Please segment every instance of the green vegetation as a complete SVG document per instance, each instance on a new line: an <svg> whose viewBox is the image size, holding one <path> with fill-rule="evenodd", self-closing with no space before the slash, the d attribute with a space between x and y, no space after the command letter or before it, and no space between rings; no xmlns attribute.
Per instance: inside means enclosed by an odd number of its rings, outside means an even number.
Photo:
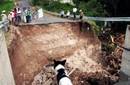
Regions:
<svg viewBox="0 0 130 85"><path fill-rule="evenodd" d="M97 22L84 20L84 22L86 22L90 24L93 32L94 32L95 35L96 33L97 37L100 33L101 29L100 28L96 23Z"/></svg>
<svg viewBox="0 0 130 85"><path fill-rule="evenodd" d="M43 8L48 10L49 11L58 12L58 13L62 10L68 11L66 10L72 10L73 6L67 3L65 4L59 3L61 2L55 1L57 2L47 3L42 4L42 6Z"/></svg>
<svg viewBox="0 0 130 85"><path fill-rule="evenodd" d="M87 1L82 1L78 2L78 5L77 5L79 9L82 9L84 11L85 15L90 16L104 16L104 11L101 4L99 4L101 3L96 0L89 0L86 2Z"/></svg>
<svg viewBox="0 0 130 85"><path fill-rule="evenodd" d="M102 6L98 0L86 0L88 1L84 0L79 0L81 1L77 0L73 0L73 1L75 5L75 7L76 7L80 10L81 8L83 10L85 15L90 16L104 16L104 11ZM57 0L58 1L50 0L32 0L32 4L36 6L36 5L41 6L45 9L49 11L58 12L62 11L60 10L65 10L65 11L69 10L72 11L72 9L74 6L74 5L69 4L71 3L64 3L66 4L61 3Z"/></svg>
<svg viewBox="0 0 130 85"><path fill-rule="evenodd" d="M70 10L71 11L73 7L73 6L68 3L66 3L64 4L57 1L51 1L47 0L43 2L41 1L36 1L36 3L35 2L34 4L35 0L33 0L33 5L37 5L36 4L39 6L39 4L42 8L43 6L43 9L54 12L58 12L58 13L62 10L66 10L64 11Z"/></svg>
<svg viewBox="0 0 130 85"><path fill-rule="evenodd" d="M0 3L0 15L2 12L2 10L6 10L6 14L7 13L13 8L14 4L13 5L13 0L5 0L1 2Z"/></svg>

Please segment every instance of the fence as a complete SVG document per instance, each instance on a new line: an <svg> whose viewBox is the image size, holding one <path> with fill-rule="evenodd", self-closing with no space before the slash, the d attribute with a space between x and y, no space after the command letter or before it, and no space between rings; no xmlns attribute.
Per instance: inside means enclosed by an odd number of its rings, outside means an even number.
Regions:
<svg viewBox="0 0 130 85"><path fill-rule="evenodd" d="M9 57L8 53L5 39L4 32L2 29L4 28L5 29L8 25L8 21L4 21L6 22L0 22L0 85L15 85L14 79L11 66Z"/></svg>

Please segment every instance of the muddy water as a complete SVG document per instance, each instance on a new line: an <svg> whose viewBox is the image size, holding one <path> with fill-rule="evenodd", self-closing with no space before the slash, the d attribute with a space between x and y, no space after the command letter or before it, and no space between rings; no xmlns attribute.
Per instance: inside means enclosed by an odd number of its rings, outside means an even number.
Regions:
<svg viewBox="0 0 130 85"><path fill-rule="evenodd" d="M102 71L102 69L100 63L99 55L101 52L101 45L99 41L90 28L88 31L86 26L83 28L87 30L85 31L84 32L80 32L81 24L77 22L78 23L58 23L46 25L36 25L34 26L30 25L26 26L22 26L16 29L15 28L15 32L13 32L13 39L10 45L9 49L9 53L13 70L14 75L16 83L16 85L30 85L33 80L33 78L42 68L44 66L49 63L53 63L51 61L54 59L60 59L64 58L67 59L67 63L70 68L76 68L80 70L82 72L89 72Z"/></svg>

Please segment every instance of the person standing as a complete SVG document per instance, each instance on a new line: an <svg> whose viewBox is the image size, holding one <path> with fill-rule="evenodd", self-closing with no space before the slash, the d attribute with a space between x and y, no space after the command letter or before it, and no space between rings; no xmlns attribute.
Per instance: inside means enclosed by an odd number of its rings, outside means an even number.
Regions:
<svg viewBox="0 0 130 85"><path fill-rule="evenodd" d="M8 18L10 25L12 21L12 13L11 11L8 15Z"/></svg>
<svg viewBox="0 0 130 85"><path fill-rule="evenodd" d="M38 10L38 18L42 18L43 16L43 10L44 9L40 8Z"/></svg>
<svg viewBox="0 0 130 85"><path fill-rule="evenodd" d="M31 11L29 7L27 10L26 19L28 24L29 23L31 22Z"/></svg>
<svg viewBox="0 0 130 85"><path fill-rule="evenodd" d="M69 18L70 16L70 11L68 10L66 14L66 17Z"/></svg>
<svg viewBox="0 0 130 85"><path fill-rule="evenodd" d="M2 17L2 21L4 21L8 20L6 13L5 15L5 10L3 10L1 15Z"/></svg>
<svg viewBox="0 0 130 85"><path fill-rule="evenodd" d="M80 18L82 21L84 14L82 10L78 11L80 12Z"/></svg>
<svg viewBox="0 0 130 85"><path fill-rule="evenodd" d="M14 24L15 19L14 10L13 10L10 12L11 16L11 24Z"/></svg>
<svg viewBox="0 0 130 85"><path fill-rule="evenodd" d="M17 12L18 24L21 22L21 14L22 12L20 8L19 9L18 7Z"/></svg>
<svg viewBox="0 0 130 85"><path fill-rule="evenodd" d="M18 9L14 8L12 16L13 16L13 24L16 25L17 25L17 10Z"/></svg>
<svg viewBox="0 0 130 85"><path fill-rule="evenodd" d="M65 14L63 9L60 13L60 16L63 18Z"/></svg>
<svg viewBox="0 0 130 85"><path fill-rule="evenodd" d="M27 13L27 8L24 8L23 11L22 15L23 19L23 22L26 23L27 21L27 17L26 19Z"/></svg>
<svg viewBox="0 0 130 85"><path fill-rule="evenodd" d="M74 8L73 9L73 13L74 19L76 19L76 15L77 9L76 7Z"/></svg>

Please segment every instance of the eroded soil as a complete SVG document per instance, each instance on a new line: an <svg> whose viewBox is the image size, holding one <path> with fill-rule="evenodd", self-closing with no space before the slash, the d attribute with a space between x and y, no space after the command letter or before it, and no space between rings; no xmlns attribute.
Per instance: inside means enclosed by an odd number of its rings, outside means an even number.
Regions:
<svg viewBox="0 0 130 85"><path fill-rule="evenodd" d="M73 23L58 23L46 25L38 25L32 26L34 25L29 25L21 26L16 28L12 28L11 35L12 40L9 46L9 53L13 70L14 75L16 83L16 85L32 85L30 84L37 85L55 85L56 80L55 79L54 71L52 67L45 67L46 65L51 64L53 63L53 59L58 59L58 60L62 59L66 59L67 60L66 67L69 73L72 69L75 69L73 73L70 76L71 80L73 81L74 85L112 85L112 81L117 80L115 76L113 77L109 71L104 66L105 66L103 63L104 59L102 55L101 48L101 43L97 37L95 35L92 30L92 28L88 29L87 25L81 26L81 23L77 22ZM81 28L85 29L84 32L81 32Z"/></svg>

